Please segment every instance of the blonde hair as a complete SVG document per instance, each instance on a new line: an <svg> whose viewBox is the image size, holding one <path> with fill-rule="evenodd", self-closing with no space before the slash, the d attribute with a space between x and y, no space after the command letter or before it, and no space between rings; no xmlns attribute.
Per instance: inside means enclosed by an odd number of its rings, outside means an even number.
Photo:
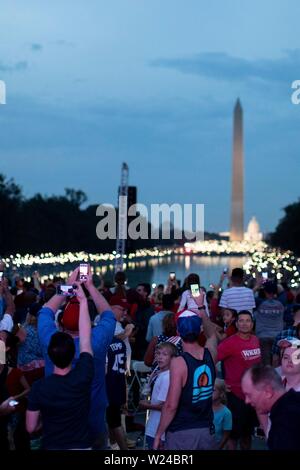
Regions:
<svg viewBox="0 0 300 470"><path fill-rule="evenodd" d="M222 404L226 405L227 402L226 391L225 381L223 379L217 378L216 378L214 386L215 389L219 391L219 399Z"/></svg>
<svg viewBox="0 0 300 470"><path fill-rule="evenodd" d="M176 347L173 343L169 342L161 342L163 343L159 343L156 347L156 351L157 351L161 349L165 349L169 350L171 358L177 356L178 352Z"/></svg>

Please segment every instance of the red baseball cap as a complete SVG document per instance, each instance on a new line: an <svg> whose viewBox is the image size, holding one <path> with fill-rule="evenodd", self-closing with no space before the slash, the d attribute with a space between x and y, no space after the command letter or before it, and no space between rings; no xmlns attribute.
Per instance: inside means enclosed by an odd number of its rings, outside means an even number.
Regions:
<svg viewBox="0 0 300 470"><path fill-rule="evenodd" d="M126 298L121 298L117 295L113 295L109 301L109 304L112 306L119 306L123 307L123 308L128 310L130 308L130 304L128 303Z"/></svg>
<svg viewBox="0 0 300 470"><path fill-rule="evenodd" d="M79 302L76 297L72 297L69 301L65 308L62 319L62 323L65 329L71 331L78 331L79 329L79 315L80 307Z"/></svg>

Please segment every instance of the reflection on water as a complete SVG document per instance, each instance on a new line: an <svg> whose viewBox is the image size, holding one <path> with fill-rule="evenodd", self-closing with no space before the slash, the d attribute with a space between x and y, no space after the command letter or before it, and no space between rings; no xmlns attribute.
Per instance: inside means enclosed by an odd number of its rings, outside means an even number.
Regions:
<svg viewBox="0 0 300 470"><path fill-rule="evenodd" d="M167 257L152 258L135 261L128 261L124 268L126 267L126 272L129 286L135 286L138 282L159 283L166 284L170 272L175 272L177 278L183 283L184 279L189 273L194 272L200 275L202 285L208 288L210 284L217 283L224 268L231 270L236 267L241 267L247 262L247 257L234 256L236 257L200 256L193 255L189 256L172 255ZM113 279L114 271L114 264L96 264L92 265L94 273L107 279ZM67 270L63 271L58 266L51 271L45 267L39 270L42 276L42 280L47 277L53 278L54 274L66 278L75 265L70 265L65 267ZM31 272L23 272L24 276L28 276Z"/></svg>
<svg viewBox="0 0 300 470"><path fill-rule="evenodd" d="M217 283L224 268L231 270L236 267L241 267L247 262L247 257L232 257L188 256L179 256L175 255L156 259L152 259L140 261L133 263L128 263L126 271L129 285L134 285L138 282L161 283L166 284L170 272L175 272L177 278L183 283L184 279L189 273L194 272L200 275L202 285L208 288L210 284Z"/></svg>

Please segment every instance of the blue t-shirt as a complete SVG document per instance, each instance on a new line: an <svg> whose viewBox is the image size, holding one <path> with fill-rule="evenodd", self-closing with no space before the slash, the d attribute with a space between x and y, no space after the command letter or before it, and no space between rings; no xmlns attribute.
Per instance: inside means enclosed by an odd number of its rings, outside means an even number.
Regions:
<svg viewBox="0 0 300 470"><path fill-rule="evenodd" d="M215 435L217 442L220 443L222 439L224 430L225 431L231 431L232 429L232 414L230 410L224 405L222 407L215 411L214 412L214 417Z"/></svg>
<svg viewBox="0 0 300 470"><path fill-rule="evenodd" d="M104 311L101 315L99 321L96 326L92 329L91 340L94 357L94 377L92 385L91 398L91 403L89 419L89 425L92 439L96 438L98 434L105 432L105 412L107 405L107 401L105 381L105 366L107 350L112 341L114 334L116 323L116 319L111 311ZM47 351L51 336L58 331L56 327L54 313L50 308L44 307L39 311L38 324L38 332L45 362L45 376L50 375L53 371L53 364L48 356ZM76 350L74 364L79 357L79 336L74 339Z"/></svg>

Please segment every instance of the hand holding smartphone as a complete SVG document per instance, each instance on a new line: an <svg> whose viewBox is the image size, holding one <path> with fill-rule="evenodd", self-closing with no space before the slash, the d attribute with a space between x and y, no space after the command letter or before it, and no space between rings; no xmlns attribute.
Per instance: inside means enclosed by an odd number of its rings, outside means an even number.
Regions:
<svg viewBox="0 0 300 470"><path fill-rule="evenodd" d="M76 294L76 292L74 290L74 286L72 285L58 285L56 291L57 295L70 296L75 296Z"/></svg>
<svg viewBox="0 0 300 470"><path fill-rule="evenodd" d="M79 281L81 282L85 282L87 280L88 274L88 264L86 263L81 263L79 267Z"/></svg>
<svg viewBox="0 0 300 470"><path fill-rule="evenodd" d="M10 400L9 402L9 406L13 407L14 406L18 405L20 403L18 401L14 400Z"/></svg>
<svg viewBox="0 0 300 470"><path fill-rule="evenodd" d="M169 276L171 281L174 281L176 279L176 275L175 272L170 272Z"/></svg>

